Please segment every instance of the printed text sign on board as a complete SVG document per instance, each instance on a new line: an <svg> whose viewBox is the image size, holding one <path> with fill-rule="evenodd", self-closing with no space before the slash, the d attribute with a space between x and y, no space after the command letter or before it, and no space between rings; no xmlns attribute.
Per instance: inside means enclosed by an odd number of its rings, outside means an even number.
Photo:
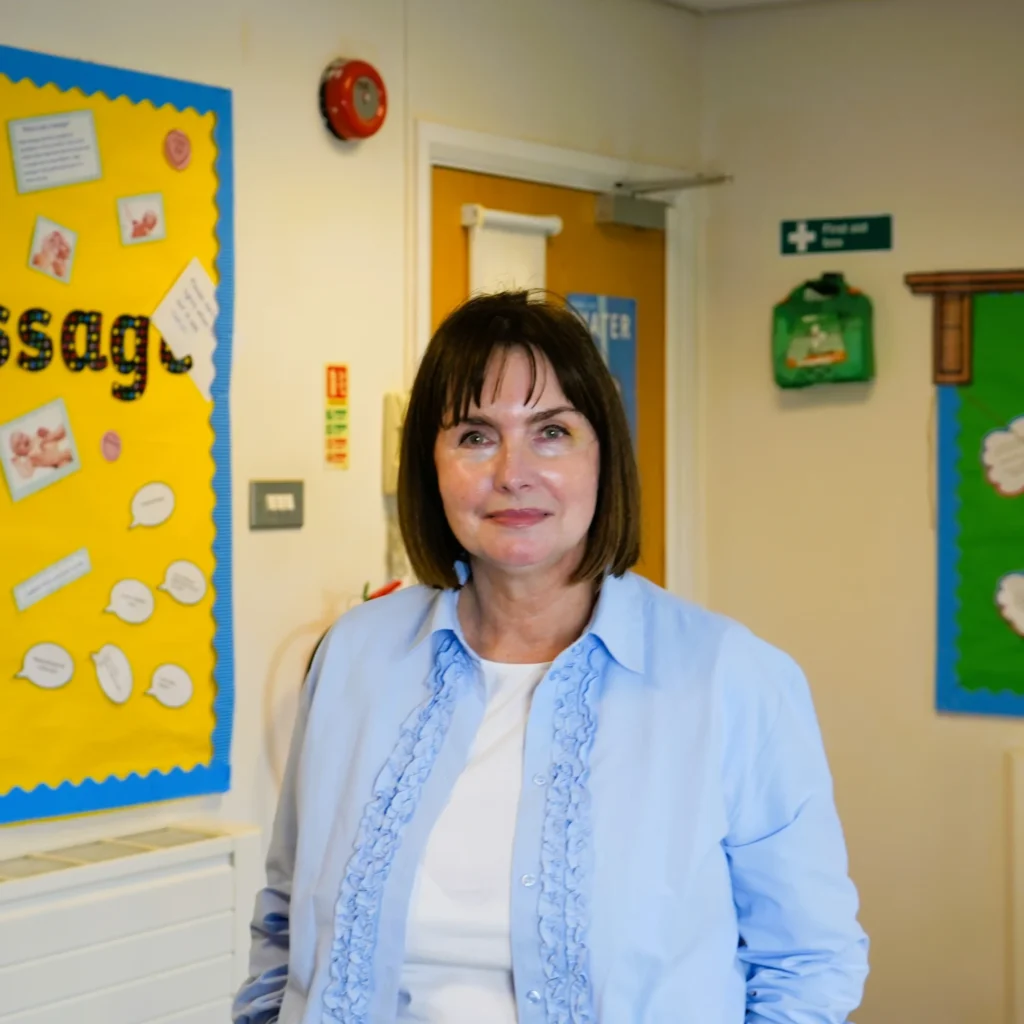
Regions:
<svg viewBox="0 0 1024 1024"><path fill-rule="evenodd" d="M8 132L16 179L17 191L22 194L100 179L102 175L93 112L87 108L52 115L15 119L8 122Z"/></svg>
<svg viewBox="0 0 1024 1024"><path fill-rule="evenodd" d="M852 251L875 251L891 249L893 236L892 219L890 215L782 221L781 227L781 255L798 255Z"/></svg>
<svg viewBox="0 0 1024 1024"><path fill-rule="evenodd" d="M620 390L632 438L636 442L637 417L636 374L636 327L637 321L636 300L602 295L574 293L568 296L568 302L586 321L607 365Z"/></svg>

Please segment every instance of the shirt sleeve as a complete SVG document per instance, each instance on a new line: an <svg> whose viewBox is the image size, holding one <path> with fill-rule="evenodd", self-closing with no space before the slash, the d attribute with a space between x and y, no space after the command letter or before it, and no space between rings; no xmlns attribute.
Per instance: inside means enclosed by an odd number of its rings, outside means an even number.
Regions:
<svg viewBox="0 0 1024 1024"><path fill-rule="evenodd" d="M290 902L299 824L297 792L297 776L309 712L326 645L322 640L313 659L302 690L266 863L267 885L257 895L254 916L250 928L252 939L249 966L250 975L237 993L232 1008L232 1021L236 1024L270 1024L278 1020L288 977L290 922Z"/></svg>
<svg viewBox="0 0 1024 1024"><path fill-rule="evenodd" d="M739 958L747 967L747 1024L842 1024L860 1002L867 973L868 939L857 921L858 897L849 875L845 842L833 798L832 782L807 681L799 668L785 655L748 635L730 661L734 698L740 701L732 720L739 724L726 735L726 781L731 792L729 830L724 844L729 861L740 936Z"/></svg>

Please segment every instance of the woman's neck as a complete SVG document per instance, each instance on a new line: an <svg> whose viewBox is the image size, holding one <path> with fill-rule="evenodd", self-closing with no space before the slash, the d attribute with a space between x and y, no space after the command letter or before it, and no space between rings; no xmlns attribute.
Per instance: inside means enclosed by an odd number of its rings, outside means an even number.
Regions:
<svg viewBox="0 0 1024 1024"><path fill-rule="evenodd" d="M525 576L511 575L474 564L471 579L461 591L458 604L459 620L468 643L479 656L487 660L511 663L549 663L580 636L590 619L596 598L596 588L593 582L568 583L564 569Z"/></svg>

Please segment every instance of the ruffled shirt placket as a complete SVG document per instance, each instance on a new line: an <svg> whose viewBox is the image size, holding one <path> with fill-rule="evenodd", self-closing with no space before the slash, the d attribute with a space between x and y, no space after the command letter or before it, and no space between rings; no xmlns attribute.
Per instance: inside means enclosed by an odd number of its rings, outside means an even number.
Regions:
<svg viewBox="0 0 1024 1024"><path fill-rule="evenodd" d="M541 833L537 928L538 950L544 979L543 993L530 988L525 995L527 1005L544 1013L546 1024L592 1024L594 1019L588 948L591 824L589 786L590 758L597 727L597 692L606 654L601 643L590 633L557 659L541 686L553 688L551 760ZM470 655L454 632L448 632L438 645L426 700L403 722L396 745L377 779L361 819L356 842L344 874L335 908L335 933L330 956L330 979L323 996L323 1024L370 1024L381 909L393 862L448 733L456 701L474 673Z"/></svg>

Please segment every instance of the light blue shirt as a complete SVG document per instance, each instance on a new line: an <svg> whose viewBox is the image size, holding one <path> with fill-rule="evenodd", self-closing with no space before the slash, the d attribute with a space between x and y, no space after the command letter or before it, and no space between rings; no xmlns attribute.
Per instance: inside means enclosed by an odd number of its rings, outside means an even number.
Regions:
<svg viewBox="0 0 1024 1024"><path fill-rule="evenodd" d="M839 1024L859 1003L867 970L867 939L857 922L857 904L821 738L806 681L795 662L742 627L675 598L638 576L606 579L592 621L580 640L558 657L534 693L527 730L513 861L511 938L518 1019L524 1024ZM340 619L319 648L303 694L267 865L268 885L257 898L250 977L237 996L233 1016L236 1024L389 1024L397 1019L407 917L415 875L431 830L466 760L486 705L478 658L465 642L457 618L457 592L414 587L362 605Z"/></svg>

